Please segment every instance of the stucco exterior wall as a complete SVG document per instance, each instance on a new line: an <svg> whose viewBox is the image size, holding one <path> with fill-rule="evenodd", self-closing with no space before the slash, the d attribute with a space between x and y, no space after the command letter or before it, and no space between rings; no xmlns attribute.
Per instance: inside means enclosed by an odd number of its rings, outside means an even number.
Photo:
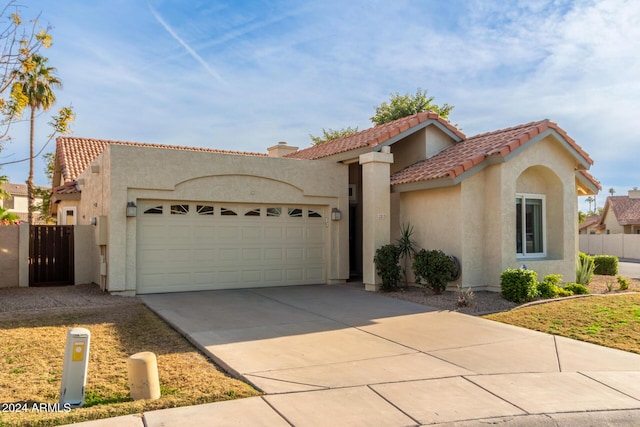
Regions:
<svg viewBox="0 0 640 427"><path fill-rule="evenodd" d="M554 273L562 274L566 281L575 281L575 258L577 254L577 198L575 190L575 160L552 135L524 146L504 162L490 165L479 171L471 171L459 184L449 187L400 193L400 221L414 225L416 242L428 249L440 249L459 258L462 268L461 286L479 290L500 291L500 274L508 267L518 268L523 264L537 272L541 279L544 275ZM547 250L545 258L524 258L516 256L516 194L545 194L546 230L544 240Z"/></svg>
<svg viewBox="0 0 640 427"><path fill-rule="evenodd" d="M610 234L614 234L625 233L624 226L620 225L611 209L608 209L602 221L605 225L605 229L601 233Z"/></svg>
<svg viewBox="0 0 640 427"><path fill-rule="evenodd" d="M577 196L575 192L575 173L576 161L560 144L552 135L541 140L526 145L503 165L503 192L505 196L502 206L503 214L512 219L503 224L504 234L502 260L502 270L511 267L519 267L523 264L536 271L541 278L547 274L562 274L566 281L575 281L575 262L578 250L577 231ZM545 240L547 247L547 256L543 258L517 258L515 249L516 233L514 221L515 215L515 197L517 193L527 193L544 194L546 198L546 229Z"/></svg>
<svg viewBox="0 0 640 427"><path fill-rule="evenodd" d="M81 214L82 223L88 223L91 217L107 217L108 246L101 247L101 255L106 260L107 286L110 292L135 293L136 285L136 217L125 217L127 202L142 199L182 200L250 203L304 203L338 208L343 216L341 221L328 221L329 235L327 282L346 280L348 276L348 166L330 162L247 156L116 145L111 145L92 163L100 165L100 173L83 172L81 176L86 181L82 191Z"/></svg>
<svg viewBox="0 0 640 427"><path fill-rule="evenodd" d="M391 151L394 156L394 162L391 166L391 174L401 170L408 166L435 155L454 144L454 141L446 134L439 129L434 125L430 125L397 142L391 146Z"/></svg>
<svg viewBox="0 0 640 427"><path fill-rule="evenodd" d="M400 193L400 210L399 217L400 223L409 224L414 227L413 237L419 247L429 250L441 250L462 260L462 223L463 215L461 192L462 187L458 186L429 190ZM413 281L413 274L410 272L409 279Z"/></svg>
<svg viewBox="0 0 640 427"><path fill-rule="evenodd" d="M20 228L15 225L10 226L0 226L0 288L15 287L19 287L19 238Z"/></svg>

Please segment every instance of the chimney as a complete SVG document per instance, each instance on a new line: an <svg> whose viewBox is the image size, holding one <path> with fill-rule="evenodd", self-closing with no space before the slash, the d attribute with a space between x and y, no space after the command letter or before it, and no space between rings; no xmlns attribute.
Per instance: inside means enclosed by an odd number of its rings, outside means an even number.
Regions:
<svg viewBox="0 0 640 427"><path fill-rule="evenodd" d="M269 158L270 157L282 157L286 155L294 152L298 150L298 147L288 146L287 142L281 141L277 145L267 148Z"/></svg>
<svg viewBox="0 0 640 427"><path fill-rule="evenodd" d="M628 193L628 197L631 199L640 199L640 190L638 190L638 187L634 187L633 190L629 190Z"/></svg>

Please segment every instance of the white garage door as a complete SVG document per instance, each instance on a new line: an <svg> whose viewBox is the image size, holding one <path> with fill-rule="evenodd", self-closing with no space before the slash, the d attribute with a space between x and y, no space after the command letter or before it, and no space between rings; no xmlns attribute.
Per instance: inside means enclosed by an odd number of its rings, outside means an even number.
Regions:
<svg viewBox="0 0 640 427"><path fill-rule="evenodd" d="M326 246L327 220L324 207L318 206L244 205L220 204L204 202L140 201L138 205L137 232L137 293L151 293L326 283Z"/></svg>

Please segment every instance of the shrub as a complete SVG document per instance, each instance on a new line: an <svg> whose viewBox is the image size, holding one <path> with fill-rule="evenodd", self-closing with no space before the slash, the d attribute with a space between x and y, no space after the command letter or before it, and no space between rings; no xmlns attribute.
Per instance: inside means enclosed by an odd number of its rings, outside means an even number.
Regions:
<svg viewBox="0 0 640 427"><path fill-rule="evenodd" d="M573 294L578 295L590 294L590 292L587 287L581 284L575 283L568 283L564 285L564 289L565 291L569 291Z"/></svg>
<svg viewBox="0 0 640 427"><path fill-rule="evenodd" d="M455 273L456 266L450 257L440 250L426 250L422 249L416 255L413 262L412 268L416 278L416 282L424 284L433 290L434 293L439 294L446 290L447 282L451 280Z"/></svg>
<svg viewBox="0 0 640 427"><path fill-rule="evenodd" d="M399 262L400 253L397 247L392 244L386 244L377 249L374 258L374 263L376 267L377 274L380 276L382 281L381 290L386 292L396 289L401 275L401 269Z"/></svg>
<svg viewBox="0 0 640 427"><path fill-rule="evenodd" d="M537 295L537 274L534 270L518 269L509 268L501 274L501 282L502 296L507 300L518 303L532 301Z"/></svg>
<svg viewBox="0 0 640 427"><path fill-rule="evenodd" d="M588 285L591 281L594 275L595 265L594 261L592 257L580 252L576 265L576 282L583 285Z"/></svg>
<svg viewBox="0 0 640 427"><path fill-rule="evenodd" d="M628 290L630 284L629 280L621 276L618 276L617 279L618 285L619 283L619 290Z"/></svg>
<svg viewBox="0 0 640 427"><path fill-rule="evenodd" d="M553 298L557 297L560 291L559 284L562 279L562 275L558 274L551 274L546 276L545 276L542 282L538 283L537 290L538 295L542 298L546 299Z"/></svg>
<svg viewBox="0 0 640 427"><path fill-rule="evenodd" d="M594 259L595 268L594 273L600 275L608 275L613 276L617 275L618 271L618 259L616 256L602 255L597 255L593 257Z"/></svg>
<svg viewBox="0 0 640 427"><path fill-rule="evenodd" d="M563 297L572 296L573 294L574 293L570 290L563 288L558 288L558 295L559 297Z"/></svg>

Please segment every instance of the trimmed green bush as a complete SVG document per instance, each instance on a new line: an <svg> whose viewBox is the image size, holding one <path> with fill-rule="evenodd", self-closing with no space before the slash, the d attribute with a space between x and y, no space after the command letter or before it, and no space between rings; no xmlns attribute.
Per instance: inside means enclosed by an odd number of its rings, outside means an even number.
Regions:
<svg viewBox="0 0 640 427"><path fill-rule="evenodd" d="M400 252L397 246L390 244L386 244L377 249L374 258L374 263L376 267L376 270L382 281L381 290L387 292L396 289L401 276L401 268L399 264Z"/></svg>
<svg viewBox="0 0 640 427"><path fill-rule="evenodd" d="M417 282L427 286L432 289L434 293L439 294L446 290L447 284L456 272L456 266L453 260L441 250L426 250L422 249L416 255L413 261L412 268Z"/></svg>
<svg viewBox="0 0 640 427"><path fill-rule="evenodd" d="M501 282L502 296L509 301L516 302L518 303L532 301L537 295L537 290L538 284L536 272L532 270L508 268L501 275Z"/></svg>
<svg viewBox="0 0 640 427"><path fill-rule="evenodd" d="M594 259L595 268L594 273L600 275L607 275L614 276L618 274L618 259L616 256L602 255L597 255L593 257Z"/></svg>
<svg viewBox="0 0 640 427"><path fill-rule="evenodd" d="M562 275L558 274L552 274L545 276L542 282L538 283L537 290L538 296L544 299L554 298L557 297L560 291L559 285L562 279Z"/></svg>
<svg viewBox="0 0 640 427"><path fill-rule="evenodd" d="M573 292L564 288L558 288L558 296L561 297L565 297L572 296L573 294Z"/></svg>
<svg viewBox="0 0 640 427"><path fill-rule="evenodd" d="M572 294L579 295L590 294L590 292L587 287L581 284L575 283L568 283L564 285L564 290L567 291L571 292Z"/></svg>

